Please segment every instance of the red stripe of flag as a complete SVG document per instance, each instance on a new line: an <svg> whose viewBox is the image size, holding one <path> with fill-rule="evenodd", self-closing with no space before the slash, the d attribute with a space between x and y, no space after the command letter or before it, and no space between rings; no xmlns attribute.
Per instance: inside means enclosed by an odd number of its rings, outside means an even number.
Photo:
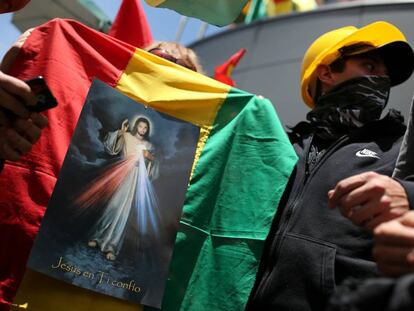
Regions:
<svg viewBox="0 0 414 311"><path fill-rule="evenodd" d="M2 192L0 199L0 254L8 254L0 257L0 310L11 301L23 275L27 258L55 183L81 110L93 78L96 77L111 86L115 86L135 51L134 47L91 29L74 21L56 19L35 29L25 42L11 70L11 74L23 80L42 75L58 101L59 106L46 112L49 122L38 142L33 147L32 151L19 162L6 162L4 169L0 175L0 188Z"/></svg>

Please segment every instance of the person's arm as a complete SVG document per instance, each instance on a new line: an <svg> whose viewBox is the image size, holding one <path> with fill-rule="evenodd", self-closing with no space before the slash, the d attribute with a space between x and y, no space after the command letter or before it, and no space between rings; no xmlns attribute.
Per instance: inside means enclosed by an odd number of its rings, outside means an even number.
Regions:
<svg viewBox="0 0 414 311"><path fill-rule="evenodd" d="M29 29L20 36L5 55L1 63L0 76L0 162L4 164L4 160L19 161L20 157L29 151L34 143L39 139L41 131L47 124L48 121L46 117L37 113L29 113L25 106L27 104L36 104L36 98L29 87L25 82L4 73L9 70L25 41L33 29ZM16 7L24 3L24 5L29 1L22 1L18 4L19 1L11 1L12 5ZM0 0L0 3L5 1Z"/></svg>
<svg viewBox="0 0 414 311"><path fill-rule="evenodd" d="M406 193L409 204L409 206L410 210L414 210L414 175L409 175L411 176L407 176L403 179L398 178L394 178L395 180L399 182L404 189Z"/></svg>
<svg viewBox="0 0 414 311"><path fill-rule="evenodd" d="M408 195L401 183L395 180L390 177L373 172L366 172L345 179L339 182L336 187L328 192L329 206L331 208L338 207L343 215L348 218L355 224L366 228L372 230L380 224L399 217L409 210L410 204Z"/></svg>
<svg viewBox="0 0 414 311"><path fill-rule="evenodd" d="M37 113L30 113L25 107L25 103L36 104L36 98L27 84L21 80L5 74L0 71L0 159L4 162L3 160L18 161L22 155L30 151L33 144L39 139L41 131L47 124L47 118Z"/></svg>
<svg viewBox="0 0 414 311"><path fill-rule="evenodd" d="M409 118L408 119L408 125L400 149L395 168L392 177L400 179L407 179L407 177L414 174L414 119L413 121L414 115L414 101L411 105ZM414 176L412 176L411 180L414 180Z"/></svg>
<svg viewBox="0 0 414 311"><path fill-rule="evenodd" d="M373 256L383 277L364 279L349 279L339 286L335 294L331 298L325 311L343 311L347 310L364 311L376 310L381 311L393 311L414 310L414 294L413 296L414 285L414 211L408 211L402 216L393 220L383 223L376 227L373 232L374 236Z"/></svg>
<svg viewBox="0 0 414 311"><path fill-rule="evenodd" d="M8 121L0 126L0 160L19 161L22 155L27 154L40 137L41 131L47 124L47 118L37 113L31 113L27 119L16 117L14 120Z"/></svg>
<svg viewBox="0 0 414 311"><path fill-rule="evenodd" d="M401 217L379 225L374 231L374 241L373 256L378 266L379 271L386 276L400 276L405 274L414 272L414 211L409 211Z"/></svg>
<svg viewBox="0 0 414 311"><path fill-rule="evenodd" d="M397 278L380 277L365 279L347 279L342 285L338 286L336 291L330 300L325 311L347 311L351 310L356 311L403 311L414 310L414 296L412 293L414 286L414 274L410 274Z"/></svg>
<svg viewBox="0 0 414 311"><path fill-rule="evenodd" d="M402 142L394 171L392 177L396 179L404 188L409 200L411 209L414 209L414 119L414 100L411 105L409 118L408 119L408 125Z"/></svg>

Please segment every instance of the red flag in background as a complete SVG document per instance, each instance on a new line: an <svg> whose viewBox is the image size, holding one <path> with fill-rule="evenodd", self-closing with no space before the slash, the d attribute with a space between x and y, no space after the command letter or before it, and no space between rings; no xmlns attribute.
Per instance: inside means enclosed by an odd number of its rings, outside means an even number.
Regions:
<svg viewBox="0 0 414 311"><path fill-rule="evenodd" d="M244 47L230 57L226 62L221 65L217 66L215 69L215 79L231 86L235 86L236 85L234 81L231 77L233 70L237 65L240 60L243 56L245 54L246 50Z"/></svg>
<svg viewBox="0 0 414 311"><path fill-rule="evenodd" d="M139 48L144 48L153 42L151 31L146 18L144 10L139 0L123 0L117 15L109 32L109 35Z"/></svg>

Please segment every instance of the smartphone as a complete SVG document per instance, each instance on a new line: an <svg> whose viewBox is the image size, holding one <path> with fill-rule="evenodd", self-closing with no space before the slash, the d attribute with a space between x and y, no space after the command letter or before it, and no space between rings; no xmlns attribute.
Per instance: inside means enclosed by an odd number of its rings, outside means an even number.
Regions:
<svg viewBox="0 0 414 311"><path fill-rule="evenodd" d="M39 76L32 79L24 81L30 86L32 91L35 95L37 99L36 105L30 105L26 104L26 108L31 112L40 112L56 107L58 104L55 98L46 83L46 82L42 76Z"/></svg>

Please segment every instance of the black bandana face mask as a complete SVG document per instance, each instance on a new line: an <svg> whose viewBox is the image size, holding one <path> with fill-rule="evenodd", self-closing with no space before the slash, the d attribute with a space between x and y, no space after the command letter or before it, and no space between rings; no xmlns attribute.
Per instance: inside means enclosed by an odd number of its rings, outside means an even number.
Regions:
<svg viewBox="0 0 414 311"><path fill-rule="evenodd" d="M388 101L391 86L391 82L388 77L378 76L363 76L348 80L336 86L318 99L316 106L312 111L308 113L307 118L316 129L316 134L321 137L327 139L335 139L349 132L350 130L361 127L367 123L373 121L378 120Z"/></svg>

